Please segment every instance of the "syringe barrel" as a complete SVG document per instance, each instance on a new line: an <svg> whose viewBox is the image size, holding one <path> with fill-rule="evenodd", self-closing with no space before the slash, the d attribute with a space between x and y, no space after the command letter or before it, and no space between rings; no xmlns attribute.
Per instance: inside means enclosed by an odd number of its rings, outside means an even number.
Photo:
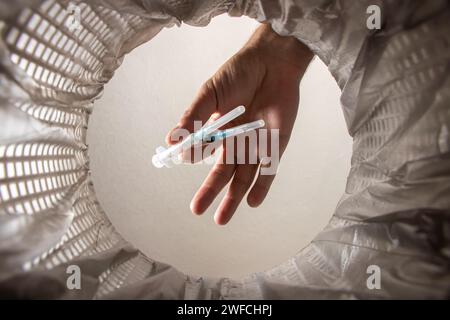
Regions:
<svg viewBox="0 0 450 320"><path fill-rule="evenodd" d="M203 130L203 135L205 136L210 134L218 129L236 118L245 112L245 107L243 106L239 106L224 115L213 122L210 126L206 126Z"/></svg>

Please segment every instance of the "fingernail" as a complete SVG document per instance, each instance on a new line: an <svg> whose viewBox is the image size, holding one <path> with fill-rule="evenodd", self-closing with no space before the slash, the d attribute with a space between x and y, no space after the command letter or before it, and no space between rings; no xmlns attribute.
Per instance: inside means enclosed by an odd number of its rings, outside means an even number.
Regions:
<svg viewBox="0 0 450 320"><path fill-rule="evenodd" d="M179 125L176 126L168 132L167 136L166 137L166 142L169 144L176 142L178 142L171 138L173 137L172 136L174 131L180 128Z"/></svg>

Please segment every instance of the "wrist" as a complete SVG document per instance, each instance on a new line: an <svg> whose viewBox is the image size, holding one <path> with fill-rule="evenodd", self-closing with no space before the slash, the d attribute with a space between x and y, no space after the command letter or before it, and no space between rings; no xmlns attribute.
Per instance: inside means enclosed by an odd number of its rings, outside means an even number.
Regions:
<svg viewBox="0 0 450 320"><path fill-rule="evenodd" d="M292 73L293 75L302 77L314 55L310 49L296 38L291 36L281 36L275 32L269 24L262 24L254 33L244 48L253 50L259 54L267 66L275 65L278 69L281 64L285 72Z"/></svg>

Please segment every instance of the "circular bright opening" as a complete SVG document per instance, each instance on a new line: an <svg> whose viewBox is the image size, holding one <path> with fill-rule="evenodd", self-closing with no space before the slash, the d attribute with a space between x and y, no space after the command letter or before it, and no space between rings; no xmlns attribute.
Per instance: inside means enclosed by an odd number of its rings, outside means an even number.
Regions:
<svg viewBox="0 0 450 320"><path fill-rule="evenodd" d="M168 263L188 274L239 278L252 272L267 270L285 261L310 242L329 220L343 191L350 164L351 140L347 133L339 101L340 90L323 63L316 58L309 68L301 86L300 110L290 143L281 163L279 173L264 204L256 209L249 208L244 201L227 227L214 225L213 214L218 201L201 217L192 216L189 209L190 200L211 167L204 165L185 166L157 169L152 164L152 157L156 147L163 144L166 132L174 126L202 83L242 46L257 26L255 21L244 18L233 18L223 15L214 19L207 28L185 26L164 30L151 41L141 46L125 57L124 63L106 86L104 95L97 101L89 123L88 140L92 177L98 198L113 224L124 237L151 258Z"/></svg>

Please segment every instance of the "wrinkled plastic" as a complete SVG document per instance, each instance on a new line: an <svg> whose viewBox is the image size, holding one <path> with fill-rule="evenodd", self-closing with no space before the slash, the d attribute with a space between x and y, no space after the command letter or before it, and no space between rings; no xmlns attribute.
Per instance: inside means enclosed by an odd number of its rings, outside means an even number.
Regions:
<svg viewBox="0 0 450 320"><path fill-rule="evenodd" d="M115 1L111 0L75 1L81 9L82 24L79 30L71 31L66 27L68 1L2 1L0 5L0 193L0 295L4 297L53 298L164 298L168 299L311 298L449 298L450 278L450 71L450 11L448 1L413 1L263 0L255 1L231 0ZM244 15L270 23L278 34L295 36L311 48L327 65L342 90L342 106L349 131L354 140L352 163L345 191L328 225L310 244L289 260L274 269L250 275L243 280L199 278L186 275L167 265L151 260L129 244L117 233L98 203L89 175L86 139L87 123L94 103L128 51L156 35L162 28L185 23L202 26L207 25L211 18L222 13L238 16ZM366 28L367 6L380 5L383 19L383 30L373 31ZM79 265L82 271L82 290L68 290L66 269L69 264ZM367 285L367 268L372 264L381 269L381 289L372 291Z"/></svg>

